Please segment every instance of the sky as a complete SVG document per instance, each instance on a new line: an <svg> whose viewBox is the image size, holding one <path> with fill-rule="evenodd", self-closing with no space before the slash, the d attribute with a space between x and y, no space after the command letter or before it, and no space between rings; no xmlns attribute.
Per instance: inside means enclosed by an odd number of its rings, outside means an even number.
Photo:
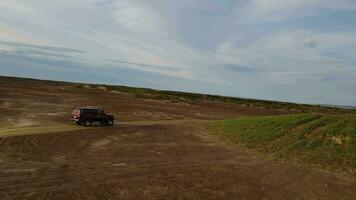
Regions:
<svg viewBox="0 0 356 200"><path fill-rule="evenodd" d="M317 104L356 105L356 0L169 0L60 0L0 0L0 75L70 81L124 85L204 93L250 98Z"/></svg>

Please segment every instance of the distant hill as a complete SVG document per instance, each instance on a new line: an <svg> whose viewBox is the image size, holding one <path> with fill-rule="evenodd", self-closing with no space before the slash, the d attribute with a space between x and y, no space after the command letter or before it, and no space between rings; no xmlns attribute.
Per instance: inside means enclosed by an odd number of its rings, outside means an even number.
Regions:
<svg viewBox="0 0 356 200"><path fill-rule="evenodd" d="M356 106L351 106L347 105L347 106L338 105L324 104L319 105L321 106L334 108L347 109L356 110Z"/></svg>
<svg viewBox="0 0 356 200"><path fill-rule="evenodd" d="M196 101L213 101L218 102L238 104L242 106L254 108L261 108L274 109L289 110L297 112L311 112L334 113L349 113L356 114L356 107L350 106L321 105L301 104L296 103L275 101L255 99L232 97L216 95L185 92L176 91L160 90L145 88L133 87L118 85L97 84L83 83L77 83L61 81L43 80L33 79L29 78L9 77L0 76L0 82L6 83L6 79L10 79L20 81L22 82L33 81L39 82L37 81L47 82L47 84L70 84L82 89L94 89L110 91L116 91L120 92L129 93L133 95L138 98L153 99L164 100L174 102L193 103Z"/></svg>

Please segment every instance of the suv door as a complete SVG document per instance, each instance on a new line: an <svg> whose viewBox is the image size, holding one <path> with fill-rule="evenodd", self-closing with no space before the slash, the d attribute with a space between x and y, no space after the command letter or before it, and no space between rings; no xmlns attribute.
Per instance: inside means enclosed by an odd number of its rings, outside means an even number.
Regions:
<svg viewBox="0 0 356 200"><path fill-rule="evenodd" d="M82 111L83 115L83 119L85 120L96 121L97 114L96 110L92 109L83 109Z"/></svg>
<svg viewBox="0 0 356 200"><path fill-rule="evenodd" d="M100 121L106 121L106 115L104 111L102 110L97 110L97 120Z"/></svg>

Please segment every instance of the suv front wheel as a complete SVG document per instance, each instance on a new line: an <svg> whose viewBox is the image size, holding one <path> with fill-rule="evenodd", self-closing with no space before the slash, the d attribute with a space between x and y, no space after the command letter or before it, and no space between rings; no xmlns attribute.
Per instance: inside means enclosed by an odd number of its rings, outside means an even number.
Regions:
<svg viewBox="0 0 356 200"><path fill-rule="evenodd" d="M114 124L113 120L109 120L105 123L109 126L112 126Z"/></svg>
<svg viewBox="0 0 356 200"><path fill-rule="evenodd" d="M85 126L87 127L91 126L92 122L90 120L86 120L84 123Z"/></svg>

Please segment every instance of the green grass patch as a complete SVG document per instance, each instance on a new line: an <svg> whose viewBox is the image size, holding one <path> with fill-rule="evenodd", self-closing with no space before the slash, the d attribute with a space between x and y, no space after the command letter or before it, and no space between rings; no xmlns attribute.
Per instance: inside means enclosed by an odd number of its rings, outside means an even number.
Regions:
<svg viewBox="0 0 356 200"><path fill-rule="evenodd" d="M356 167L356 117L351 115L331 114L295 114L291 115L260 117L249 117L233 120L226 120L213 122L210 126L212 132L232 142L242 144L250 148L256 149L260 151L271 153L278 157L294 160L301 160L310 163L326 166L342 167L347 166Z"/></svg>

